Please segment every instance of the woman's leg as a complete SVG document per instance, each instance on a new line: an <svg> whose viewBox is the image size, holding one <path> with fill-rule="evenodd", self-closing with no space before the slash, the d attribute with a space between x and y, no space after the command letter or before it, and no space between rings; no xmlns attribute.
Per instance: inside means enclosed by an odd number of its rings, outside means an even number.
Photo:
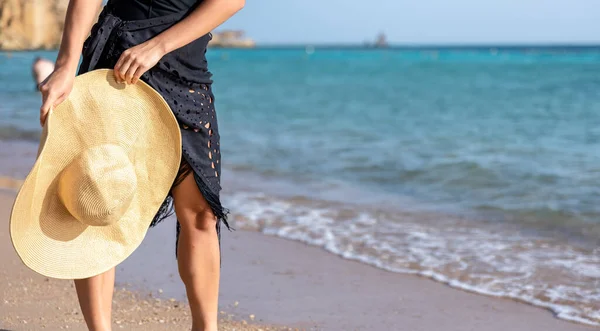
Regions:
<svg viewBox="0 0 600 331"><path fill-rule="evenodd" d="M115 273L115 268L113 268L101 274L90 278L74 280L78 297L83 316L90 331L111 331L111 317L112 299L114 287Z"/></svg>
<svg viewBox="0 0 600 331"><path fill-rule="evenodd" d="M172 192L176 214L181 226L181 230L177 249L178 253L178 263L180 276L185 285L193 319L192 331L217 331L218 295L220 271L220 252L218 238L216 230L216 219L210 207L200 192L195 181L192 172L173 188Z"/></svg>

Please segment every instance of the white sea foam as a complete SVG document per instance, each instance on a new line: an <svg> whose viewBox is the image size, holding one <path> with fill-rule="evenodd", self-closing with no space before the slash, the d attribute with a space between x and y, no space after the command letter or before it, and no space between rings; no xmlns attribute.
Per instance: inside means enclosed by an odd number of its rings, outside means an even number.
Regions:
<svg viewBox="0 0 600 331"><path fill-rule="evenodd" d="M264 233L303 242L320 247L345 258L360 261L389 271L421 275L463 290L494 296L512 298L552 310L558 318L600 326L600 249L587 249L579 248L551 239L507 231L483 223L464 220L441 214L409 212L403 213L375 210L333 202L313 201L303 198L280 198L247 192L234 194L226 203L235 211L233 218L239 228L260 230Z"/></svg>

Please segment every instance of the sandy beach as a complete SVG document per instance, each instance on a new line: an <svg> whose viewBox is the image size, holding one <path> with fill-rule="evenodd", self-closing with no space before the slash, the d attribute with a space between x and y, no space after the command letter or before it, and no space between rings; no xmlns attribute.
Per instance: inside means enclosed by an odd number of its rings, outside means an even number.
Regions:
<svg viewBox="0 0 600 331"><path fill-rule="evenodd" d="M2 226L0 232L0 249L3 253L0 257L0 324L0 330L85 330L85 324L77 303L76 293L71 281L50 279L35 273L23 266L10 244L7 222L14 193L4 189L0 194L0 217ZM183 302L170 298L154 296L150 291L131 291L121 285L116 287L113 304L113 329L136 330L187 330L191 324L187 305ZM287 327L260 325L253 321L254 316L244 316L232 314L230 310L222 310L220 329L225 330L291 330Z"/></svg>
<svg viewBox="0 0 600 331"><path fill-rule="evenodd" d="M562 331L596 330L591 327L558 320L548 311L509 300L486 297L457 290L427 279L387 272L355 262L345 260L314 247L249 231L237 231L223 235L223 262L220 304L223 330L439 330L454 331L477 330L483 331L528 330ZM140 248L118 268L116 293L114 299L114 328L129 330L187 330L191 322L183 296L183 287L178 278L173 254L174 240L172 222L151 231ZM8 233L8 218L15 191L6 189L0 193L0 249L4 252L0 257L0 330L84 330L85 326L78 307L72 282L49 279L34 273L22 265L11 246Z"/></svg>

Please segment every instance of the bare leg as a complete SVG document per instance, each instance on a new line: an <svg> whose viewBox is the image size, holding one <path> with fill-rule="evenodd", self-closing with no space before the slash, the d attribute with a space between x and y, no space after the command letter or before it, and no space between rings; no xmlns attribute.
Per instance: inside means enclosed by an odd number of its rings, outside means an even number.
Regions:
<svg viewBox="0 0 600 331"><path fill-rule="evenodd" d="M115 272L115 268L113 268L102 274L90 278L74 280L81 309L89 331L111 331L111 317L112 299L114 287Z"/></svg>
<svg viewBox="0 0 600 331"><path fill-rule="evenodd" d="M181 231L178 246L178 263L180 276L185 285L193 319L192 331L217 331L218 295L220 271L220 255L218 239L215 226L216 219L210 207L200 192L192 174L190 174L178 185L174 188L172 193L174 200L176 214L181 225Z"/></svg>

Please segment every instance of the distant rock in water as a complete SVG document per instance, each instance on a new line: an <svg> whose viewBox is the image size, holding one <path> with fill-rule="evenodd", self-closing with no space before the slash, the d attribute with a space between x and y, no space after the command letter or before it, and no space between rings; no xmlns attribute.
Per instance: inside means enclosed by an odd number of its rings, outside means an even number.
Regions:
<svg viewBox="0 0 600 331"><path fill-rule="evenodd" d="M213 37L209 44L209 47L236 48L250 48L255 47L255 42L251 39L245 37L245 32L238 30L223 30L225 31L214 32L212 33Z"/></svg>
<svg viewBox="0 0 600 331"><path fill-rule="evenodd" d="M66 11L69 0L0 0L0 50L56 49L60 44Z"/></svg>
<svg viewBox="0 0 600 331"><path fill-rule="evenodd" d="M389 47L386 36L384 33L379 33L374 42L369 41L365 41L362 46L365 48L385 48Z"/></svg>
<svg viewBox="0 0 600 331"><path fill-rule="evenodd" d="M378 48L388 47L388 44L387 39L384 33L380 33L377 38L375 42L374 46Z"/></svg>

